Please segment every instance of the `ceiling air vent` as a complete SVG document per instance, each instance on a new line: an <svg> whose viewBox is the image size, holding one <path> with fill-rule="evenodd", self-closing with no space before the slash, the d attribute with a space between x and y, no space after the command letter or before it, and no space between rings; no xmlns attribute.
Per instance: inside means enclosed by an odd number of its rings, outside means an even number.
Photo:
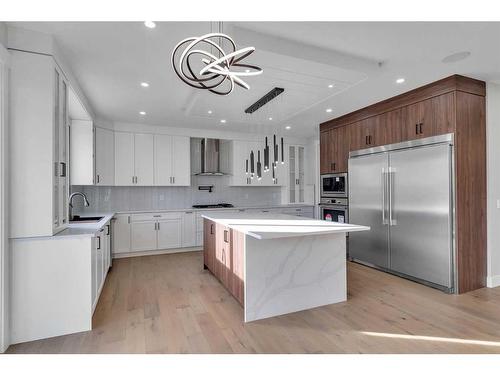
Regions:
<svg viewBox="0 0 500 375"><path fill-rule="evenodd" d="M284 89L282 88L275 87L270 91L253 104L245 110L245 113L249 113L250 114L256 111L267 103L275 98L279 95L284 92Z"/></svg>

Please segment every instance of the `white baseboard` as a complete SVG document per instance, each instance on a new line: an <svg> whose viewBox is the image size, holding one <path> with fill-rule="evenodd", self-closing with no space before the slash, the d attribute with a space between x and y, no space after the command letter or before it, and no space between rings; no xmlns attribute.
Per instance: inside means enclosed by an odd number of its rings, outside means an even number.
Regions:
<svg viewBox="0 0 500 375"><path fill-rule="evenodd" d="M113 259L126 258L130 257L145 256L165 254L179 253L188 252L199 251L204 249L200 246L198 247L192 247L180 248L170 249L156 250L144 251L124 253L113 254Z"/></svg>
<svg viewBox="0 0 500 375"><path fill-rule="evenodd" d="M494 276L488 276L487 279L487 287L492 288L500 286L500 275L496 275Z"/></svg>

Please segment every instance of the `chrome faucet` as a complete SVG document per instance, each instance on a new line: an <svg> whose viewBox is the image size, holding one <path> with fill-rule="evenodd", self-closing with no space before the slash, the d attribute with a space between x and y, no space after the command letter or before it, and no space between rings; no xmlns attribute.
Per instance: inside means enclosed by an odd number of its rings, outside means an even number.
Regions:
<svg viewBox="0 0 500 375"><path fill-rule="evenodd" d="M72 201L74 196L78 195L84 198L84 205L85 207L89 207L90 204L85 194L81 192L75 192L71 194L69 198L69 221L72 221L74 217L72 212L73 206Z"/></svg>

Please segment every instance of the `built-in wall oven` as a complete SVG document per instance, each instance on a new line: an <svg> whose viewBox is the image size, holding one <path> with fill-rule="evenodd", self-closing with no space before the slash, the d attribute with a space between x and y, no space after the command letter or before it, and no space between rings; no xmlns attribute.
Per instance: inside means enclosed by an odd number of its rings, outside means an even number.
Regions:
<svg viewBox="0 0 500 375"><path fill-rule="evenodd" d="M320 203L320 219L323 220L342 223L348 223L348 198L326 198L322 197Z"/></svg>
<svg viewBox="0 0 500 375"><path fill-rule="evenodd" d="M348 180L347 173L337 173L333 174L325 174L321 175L321 181L320 190L321 188L320 194L321 198L347 198L348 190Z"/></svg>

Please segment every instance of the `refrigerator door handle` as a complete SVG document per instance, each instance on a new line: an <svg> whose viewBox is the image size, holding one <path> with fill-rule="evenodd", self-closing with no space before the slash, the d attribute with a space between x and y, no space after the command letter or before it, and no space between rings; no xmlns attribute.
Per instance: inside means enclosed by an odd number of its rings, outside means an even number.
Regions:
<svg viewBox="0 0 500 375"><path fill-rule="evenodd" d="M382 176L382 225L387 225L388 223L386 216L387 204L386 199L387 195L388 181L387 182L388 174L385 168L382 168L381 174Z"/></svg>
<svg viewBox="0 0 500 375"><path fill-rule="evenodd" d="M389 225L394 227L397 223L397 221L394 217L394 203L393 205L394 199L394 188L395 168L391 167L390 166L388 170L389 190Z"/></svg>

